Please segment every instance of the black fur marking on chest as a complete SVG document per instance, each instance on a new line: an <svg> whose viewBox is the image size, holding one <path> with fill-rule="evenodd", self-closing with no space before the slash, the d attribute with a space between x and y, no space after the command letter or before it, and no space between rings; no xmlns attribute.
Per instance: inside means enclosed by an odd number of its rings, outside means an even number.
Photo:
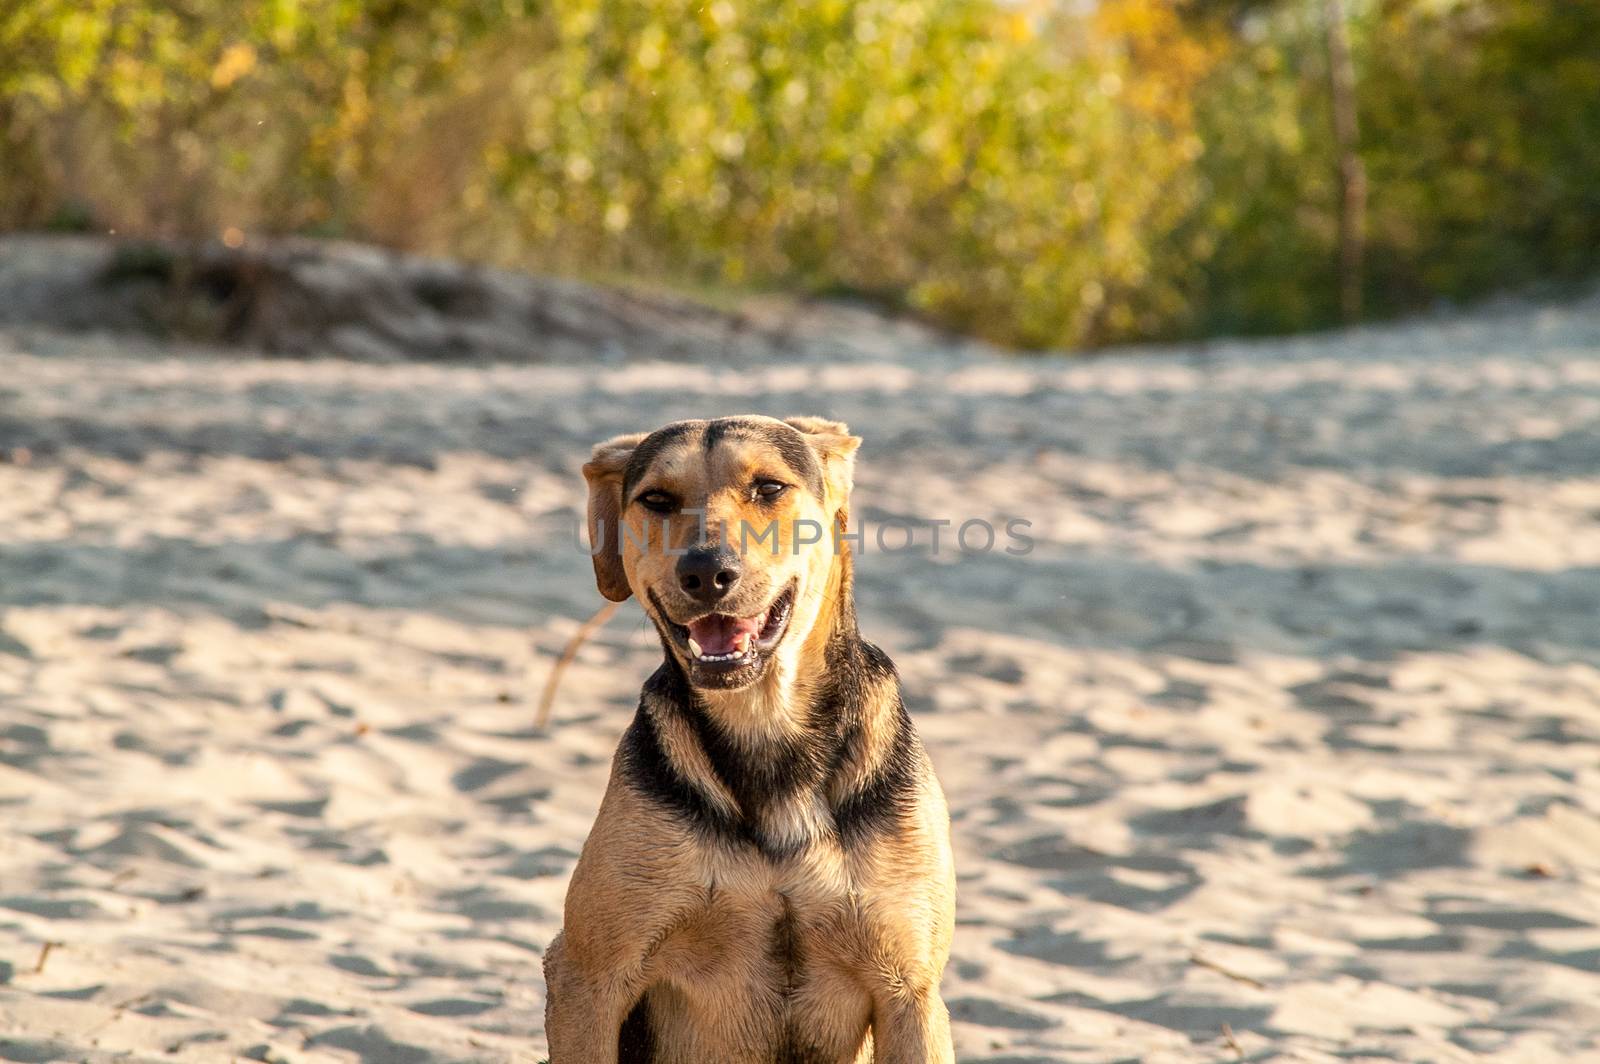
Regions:
<svg viewBox="0 0 1600 1064"><path fill-rule="evenodd" d="M831 749L836 743L836 725L828 717L828 706L813 714L816 727L797 738L774 741L752 748L729 734L700 706L692 702L677 708L691 727L719 781L734 798L749 829L759 840L758 846L774 858L788 855L788 849L761 838L760 827L768 810L802 792L815 789L824 782L830 762Z"/></svg>
<svg viewBox="0 0 1600 1064"><path fill-rule="evenodd" d="M810 712L811 727L802 736L771 742L754 749L724 731L699 702L671 656L644 685L644 700L618 751L629 780L645 795L675 811L698 830L728 841L752 845L774 861L792 855L795 845L781 845L765 837L761 829L765 811L801 792L824 788L835 772L857 755L865 736L863 715L868 697L880 696L884 684L895 686L893 718L879 725L890 730L889 746L867 779L833 803L833 822L842 845L858 844L880 830L892 830L914 802L919 750L911 723L898 696L898 678L886 654L850 633L832 640L825 651L826 682L819 687ZM729 815L672 762L662 745L651 712L675 714L689 726L720 783L735 800L742 815Z"/></svg>
<svg viewBox="0 0 1600 1064"><path fill-rule="evenodd" d="M773 926L769 952L780 998L787 1004L803 984L805 979L802 935L790 899L780 893L781 911ZM827 1064L832 1059L807 1039L791 1018L786 1023L774 1052L773 1064Z"/></svg>
<svg viewBox="0 0 1600 1064"><path fill-rule="evenodd" d="M641 998L629 1013L620 1028L618 1038L618 1064L654 1064L656 1056L655 1040L647 998Z"/></svg>
<svg viewBox="0 0 1600 1064"><path fill-rule="evenodd" d="M814 1046L797 1041L793 1034L779 1047L773 1060L773 1064L829 1064L830 1059Z"/></svg>
<svg viewBox="0 0 1600 1064"><path fill-rule="evenodd" d="M862 842L879 832L894 830L915 805L917 780L921 770L919 763L919 747L914 730L904 706L896 705L893 737L887 750L871 774L850 793L837 802L833 810L835 823L841 843L847 849Z"/></svg>
<svg viewBox="0 0 1600 1064"><path fill-rule="evenodd" d="M773 927L769 955L776 973L779 993L786 1000L792 997L800 987L804 978L804 960L801 937L792 906L788 897L780 893L781 911Z"/></svg>
<svg viewBox="0 0 1600 1064"><path fill-rule="evenodd" d="M743 821L724 813L701 789L679 772L664 750L649 711L641 706L620 744L618 754L623 769L633 786L649 798L667 807L698 831L751 843L756 841Z"/></svg>
<svg viewBox="0 0 1600 1064"><path fill-rule="evenodd" d="M848 849L882 830L893 830L914 804L919 767L919 747L915 730L900 698L897 674L891 661L877 646L862 641L848 664L830 662L830 668L860 691L871 685L892 685L894 701L893 717L881 725L891 731L888 747L868 777L834 803L833 816L841 843ZM839 763L858 756L859 747L865 740L865 732L859 725L848 730L836 753ZM860 705L855 708L859 719Z"/></svg>

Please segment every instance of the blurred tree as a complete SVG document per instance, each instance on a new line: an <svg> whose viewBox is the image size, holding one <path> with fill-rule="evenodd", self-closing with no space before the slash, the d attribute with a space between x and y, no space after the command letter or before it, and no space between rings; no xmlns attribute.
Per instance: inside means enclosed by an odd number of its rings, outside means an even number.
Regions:
<svg viewBox="0 0 1600 1064"><path fill-rule="evenodd" d="M1352 323L1360 318L1362 304L1363 264L1366 221L1367 175L1360 152L1358 110L1355 74L1348 37L1344 0L1322 0L1329 65L1329 100L1337 155L1340 192L1338 252L1341 313L1345 322Z"/></svg>
<svg viewBox="0 0 1600 1064"><path fill-rule="evenodd" d="M801 284L813 290L857 292L925 313L955 326L1034 345L1071 337L1111 339L1147 333L1181 310L1182 293L1151 269L1151 251L1185 213L1193 195L1192 158L1199 151L1185 97L1200 72L1196 61L1143 74L1128 39L1107 32L1121 19L1180 29L1162 2L1113 0L1094 21L980 0L794 4L591 1L563 5L555 51L525 72L523 135L499 160L500 185L521 205L516 243L547 247L564 258L629 273L682 270L727 284Z"/></svg>
<svg viewBox="0 0 1600 1064"><path fill-rule="evenodd" d="M223 228L358 236L401 247L592 275L655 276L679 283L857 293L996 340L1025 345L1095 344L1135 338L1298 329L1423 305L1600 268L1600 5L1559 0L1104 0L1085 7L1035 0L579 0L154 0L33 0L0 8L0 226L93 216L121 231L213 235Z"/></svg>

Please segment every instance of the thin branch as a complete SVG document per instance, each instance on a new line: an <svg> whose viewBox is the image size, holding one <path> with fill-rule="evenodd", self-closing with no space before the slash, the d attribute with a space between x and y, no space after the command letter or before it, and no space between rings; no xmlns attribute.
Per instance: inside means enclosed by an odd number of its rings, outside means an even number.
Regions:
<svg viewBox="0 0 1600 1064"><path fill-rule="evenodd" d="M614 614L619 606L618 602L608 602L583 623L566 645L561 655L546 680L537 711L535 725L540 730L548 725L556 693L562 676L576 655L582 644Z"/></svg>

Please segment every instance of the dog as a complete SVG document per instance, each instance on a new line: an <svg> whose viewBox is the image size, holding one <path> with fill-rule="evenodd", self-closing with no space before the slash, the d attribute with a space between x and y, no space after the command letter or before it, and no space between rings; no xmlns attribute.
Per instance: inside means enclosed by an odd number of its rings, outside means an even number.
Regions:
<svg viewBox="0 0 1600 1064"><path fill-rule="evenodd" d="M953 934L955 883L946 801L902 702L897 674L885 654L859 636L853 600L848 508L857 438L842 423L818 418L745 416L681 422L600 443L584 468L593 566L600 593L616 603L635 596L660 635L665 660L644 685L637 713L620 741L601 808L570 880L561 932L545 952L549 1064L950 1064L954 1058L940 982Z"/></svg>

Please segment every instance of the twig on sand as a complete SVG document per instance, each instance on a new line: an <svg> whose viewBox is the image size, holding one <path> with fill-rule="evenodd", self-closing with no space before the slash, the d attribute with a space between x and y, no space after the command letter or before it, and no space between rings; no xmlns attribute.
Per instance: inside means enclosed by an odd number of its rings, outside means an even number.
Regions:
<svg viewBox="0 0 1600 1064"><path fill-rule="evenodd" d="M1215 972L1228 978L1256 989L1265 989L1265 984L1252 977L1228 968L1215 961L1194 952L1190 958L1191 963Z"/></svg>
<svg viewBox="0 0 1600 1064"><path fill-rule="evenodd" d="M42 945L32 974L41 974L44 970L49 957L53 950L65 944L55 941L45 941Z"/></svg>
<svg viewBox="0 0 1600 1064"><path fill-rule="evenodd" d="M582 624L567 644L546 680L537 711L535 723L536 728L543 729L548 725L557 689L561 678L583 643L616 612L619 602L608 602Z"/></svg>
<svg viewBox="0 0 1600 1064"><path fill-rule="evenodd" d="M1225 1044L1230 1048L1242 1059L1245 1057L1245 1051L1236 1038L1230 1024L1224 1022L1221 1026L1221 1031Z"/></svg>

